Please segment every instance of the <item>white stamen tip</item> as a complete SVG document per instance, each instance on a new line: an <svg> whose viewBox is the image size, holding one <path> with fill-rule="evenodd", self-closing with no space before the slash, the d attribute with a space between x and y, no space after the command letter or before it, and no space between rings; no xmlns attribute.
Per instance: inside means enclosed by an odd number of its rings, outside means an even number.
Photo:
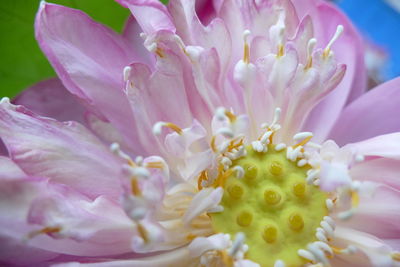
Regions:
<svg viewBox="0 0 400 267"><path fill-rule="evenodd" d="M282 143L281 143L279 145L278 143L275 147L275 150L278 151L280 151L286 148L286 144Z"/></svg>
<svg viewBox="0 0 400 267"><path fill-rule="evenodd" d="M355 161L359 163L363 161L364 161L365 157L363 155L359 154L358 153L355 157Z"/></svg>
<svg viewBox="0 0 400 267"><path fill-rule="evenodd" d="M331 47L336 40L340 37L344 30L344 29L343 25L338 25L336 29L336 31L332 38L329 42L325 49L326 50L330 50L331 48Z"/></svg>
<svg viewBox="0 0 400 267"><path fill-rule="evenodd" d="M317 42L318 41L314 38L313 38L309 40L307 46L308 56L311 56Z"/></svg>
<svg viewBox="0 0 400 267"><path fill-rule="evenodd" d="M343 220L347 220L351 218L353 216L354 212L352 209L338 213L338 215L337 215L339 219Z"/></svg>
<svg viewBox="0 0 400 267"><path fill-rule="evenodd" d="M0 100L0 104L6 103L10 103L10 99L8 97L4 97Z"/></svg>
<svg viewBox="0 0 400 267"><path fill-rule="evenodd" d="M286 266L284 262L281 260L276 260L274 264L274 267L285 267Z"/></svg>
<svg viewBox="0 0 400 267"><path fill-rule="evenodd" d="M113 153L117 153L120 149L120 147L118 143L113 143L110 145L110 149Z"/></svg>
<svg viewBox="0 0 400 267"><path fill-rule="evenodd" d="M251 31L247 29L248 30L244 30L243 35L244 42L247 42L248 35L249 37L251 35Z"/></svg>
<svg viewBox="0 0 400 267"><path fill-rule="evenodd" d="M157 44L155 43L153 43L149 45L148 44L147 49L151 52L155 52L157 49Z"/></svg>
<svg viewBox="0 0 400 267"><path fill-rule="evenodd" d="M229 255L234 257L240 250L243 245L245 241L245 234L241 232L240 232L236 234L235 239L233 242L232 246L228 253Z"/></svg>
<svg viewBox="0 0 400 267"><path fill-rule="evenodd" d="M123 77L125 82L128 81L130 75L131 69L131 67L130 66L126 66L123 70Z"/></svg>
<svg viewBox="0 0 400 267"><path fill-rule="evenodd" d="M304 258L313 262L316 262L317 261L314 255L310 252L307 250L301 249L299 250L298 251L298 255L303 258Z"/></svg>
<svg viewBox="0 0 400 267"><path fill-rule="evenodd" d="M302 132L295 134L293 138L294 140L299 141L297 140L302 140L306 138L312 137L313 135L313 133L311 132Z"/></svg>
<svg viewBox="0 0 400 267"><path fill-rule="evenodd" d="M147 37L147 34L143 32L142 31L139 35L144 41Z"/></svg>
<svg viewBox="0 0 400 267"><path fill-rule="evenodd" d="M166 124L165 122L159 121L161 122L156 122L158 123L154 124L152 131L153 129L153 134L157 136L160 135L161 135L162 131L162 126L163 128Z"/></svg>
<svg viewBox="0 0 400 267"><path fill-rule="evenodd" d="M330 212L333 208L334 204L332 200L330 199L326 199L326 206Z"/></svg>

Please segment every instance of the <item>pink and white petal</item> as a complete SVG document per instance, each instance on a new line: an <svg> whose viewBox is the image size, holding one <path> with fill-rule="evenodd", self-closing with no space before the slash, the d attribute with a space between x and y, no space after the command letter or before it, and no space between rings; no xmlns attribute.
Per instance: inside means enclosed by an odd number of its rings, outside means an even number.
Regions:
<svg viewBox="0 0 400 267"><path fill-rule="evenodd" d="M51 252L81 256L92 256L111 255L130 252L130 239L133 233L132 228L132 223L118 205L104 197L98 197L93 201L65 186L49 183L47 179L33 178L27 178L18 180L2 180L0 188L0 235L12 238L29 246ZM47 227L57 229L46 234L46 230L40 231Z"/></svg>
<svg viewBox="0 0 400 267"><path fill-rule="evenodd" d="M231 244L230 236L226 234L220 233L207 237L198 237L193 240L188 247L191 257L198 257L202 255L204 253L210 250L224 250L228 248Z"/></svg>
<svg viewBox="0 0 400 267"><path fill-rule="evenodd" d="M15 106L3 100L0 104L0 135L7 147L11 158L27 175L46 177L56 182L68 185L92 198L103 195L118 199L121 192L121 187L119 181L121 165L119 160L92 134L81 125L74 122L61 123L51 119L38 116L21 106Z"/></svg>
<svg viewBox="0 0 400 267"><path fill-rule="evenodd" d="M26 176L26 173L15 163L9 158L4 156L0 156L0 180L6 180L10 179L12 180L16 179L20 179Z"/></svg>
<svg viewBox="0 0 400 267"><path fill-rule="evenodd" d="M350 170L350 174L353 179L363 181L370 181L385 184L398 190L400 190L400 181L399 177L400 169L400 161L391 159L383 158L378 158L376 159L368 160L355 164Z"/></svg>
<svg viewBox="0 0 400 267"><path fill-rule="evenodd" d="M149 66L155 66L155 56L146 49L144 45L144 40L139 36L143 31L138 23L134 17L130 16L127 21L124 27L122 35L128 40L131 46L133 51L135 51L136 56L135 61L145 64Z"/></svg>
<svg viewBox="0 0 400 267"><path fill-rule="evenodd" d="M1 248L0 253L0 266L30 266L34 265L37 266L41 266L41 263L46 262L55 258L60 254L56 253L28 246L29 245L23 244L20 240L10 237L5 237L0 234L0 244Z"/></svg>
<svg viewBox="0 0 400 267"><path fill-rule="evenodd" d="M147 34L151 34L161 30L175 31L175 27L173 23L170 15L165 5L163 5L160 1L156 0L115 0L123 6L129 8L131 12L144 32Z"/></svg>
<svg viewBox="0 0 400 267"><path fill-rule="evenodd" d="M386 244L381 240L377 238L372 235L349 228L343 227L337 227L335 231L335 238L344 243L348 245L352 245L359 249L362 254L358 253L356 255L352 255L346 256L345 254L338 256L346 260L347 257L354 257L353 260L347 262L353 262L355 257L356 262L364 262L368 265L378 267L391 267L395 266L391 256L392 249ZM369 262L365 262L365 257L369 259Z"/></svg>
<svg viewBox="0 0 400 267"><path fill-rule="evenodd" d="M215 189L211 188L207 188L203 189L196 194L193 198L187 210L183 216L183 222L186 224L190 223L194 218L205 212L218 206L220 202L223 195L223 188L219 187Z"/></svg>
<svg viewBox="0 0 400 267"><path fill-rule="evenodd" d="M392 133L390 134L382 135L372 138L356 143L351 144L344 146L352 150L354 154L358 154L362 156L369 157L381 157L398 160L400 159L400 133Z"/></svg>
<svg viewBox="0 0 400 267"><path fill-rule="evenodd" d="M22 105L41 116L50 117L62 121L76 121L82 123L84 122L83 116L84 118L85 107L80 103L79 99L73 96L63 85L60 79L56 78L42 81L25 90L12 101L15 105Z"/></svg>
<svg viewBox="0 0 400 267"><path fill-rule="evenodd" d="M76 262L64 263L53 265L56 267L130 267L134 266L147 267L172 266L189 266L195 260L189 256L189 251L186 246L178 249L163 253L153 256L148 256L135 259L127 260L108 260L98 261L90 263L82 263Z"/></svg>
<svg viewBox="0 0 400 267"><path fill-rule="evenodd" d="M370 91L350 104L344 109L330 133L329 137L333 139L342 145L363 140L379 135L400 131L400 120L394 115L400 112L400 78L398 78L385 83Z"/></svg>
<svg viewBox="0 0 400 267"><path fill-rule="evenodd" d="M130 149L129 147L126 143L122 135L121 134L110 122L104 121L93 113L89 112L88 111L85 115L85 126L86 126L98 137L107 144L118 143L122 149L122 150L126 152L131 150Z"/></svg>
<svg viewBox="0 0 400 267"><path fill-rule="evenodd" d="M400 238L400 191L383 184L377 184L376 188L371 196L365 195L360 195L360 204L356 209L354 215L349 219L344 221L340 221L340 225L355 229L359 231L362 231L375 236L381 239Z"/></svg>
<svg viewBox="0 0 400 267"><path fill-rule="evenodd" d="M366 70L364 66L363 55L364 47L360 36L346 16L331 4L324 1L315 1L317 4L317 10L311 11L310 17L313 19L317 42L317 46L323 48L332 37L335 32L338 25L343 25L345 29L341 37L333 44L332 49L338 62L346 65L346 72L340 84L320 103L313 110L304 128L314 133L314 140L321 141L325 140L330 130L333 126L342 109L350 98L354 98L366 90ZM331 18L326 21L326 17Z"/></svg>
<svg viewBox="0 0 400 267"><path fill-rule="evenodd" d="M124 90L123 68L136 59L135 55L127 40L105 27L93 21L81 11L43 2L40 6L35 22L36 36L39 44L65 86L71 93L82 99L93 112L114 124L126 139L132 149L140 150L140 143L136 142L137 138L135 129L136 125Z"/></svg>

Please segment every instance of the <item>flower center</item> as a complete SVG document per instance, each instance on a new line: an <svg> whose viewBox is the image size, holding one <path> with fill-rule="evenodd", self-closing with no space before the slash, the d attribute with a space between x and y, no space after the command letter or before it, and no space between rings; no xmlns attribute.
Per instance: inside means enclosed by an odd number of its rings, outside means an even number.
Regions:
<svg viewBox="0 0 400 267"><path fill-rule="evenodd" d="M307 165L299 167L297 163L286 159L286 149L277 152L272 145L268 145L268 152L257 152L248 146L246 156L233 161L232 167L240 166L245 170L243 178L238 178L232 173L223 184L224 194L220 204L225 209L218 213L210 213L213 228L215 232L229 233L233 236L242 231L246 236L246 243L249 247L245 257L264 266L273 266L277 259L285 262L287 266L300 266L308 262L298 255L298 250L306 248L308 244L317 240L316 231L324 217L329 214L326 205L327 195L314 185L306 184L307 171L311 168Z"/></svg>

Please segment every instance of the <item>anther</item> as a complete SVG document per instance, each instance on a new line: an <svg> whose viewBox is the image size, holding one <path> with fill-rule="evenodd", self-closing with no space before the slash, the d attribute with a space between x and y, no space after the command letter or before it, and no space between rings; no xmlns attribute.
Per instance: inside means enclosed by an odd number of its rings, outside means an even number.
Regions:
<svg viewBox="0 0 400 267"><path fill-rule="evenodd" d="M248 30L245 30L243 33L244 45L244 49L243 62L247 64L250 62L250 51L249 46L247 40L249 36L252 33Z"/></svg>
<svg viewBox="0 0 400 267"><path fill-rule="evenodd" d="M290 228L295 231L299 231L303 229L304 227L304 221L301 215L297 213L295 213L291 215L288 220Z"/></svg>
<svg viewBox="0 0 400 267"><path fill-rule="evenodd" d="M246 211L241 211L237 217L237 224L243 227L245 227L249 226L252 222L253 216L250 212Z"/></svg>
<svg viewBox="0 0 400 267"><path fill-rule="evenodd" d="M154 124L153 129L153 134L156 135L160 135L162 131L162 128L165 127L169 128L174 131L180 135L184 134L183 133L183 130L175 124L167 122L163 122L161 121Z"/></svg>
<svg viewBox="0 0 400 267"><path fill-rule="evenodd" d="M282 175L283 171L283 167L281 163L277 161L273 161L270 166L269 168L269 172L273 175L275 176L279 176Z"/></svg>
<svg viewBox="0 0 400 267"><path fill-rule="evenodd" d="M317 40L314 38L313 38L309 40L307 46L307 64L305 66L305 70L306 70L312 67L312 53L316 44Z"/></svg>
<svg viewBox="0 0 400 267"><path fill-rule="evenodd" d="M295 148L296 148L300 146L304 146L313 136L314 135L310 132L301 132L296 134L295 134L293 138L296 141L300 141L299 143L292 147Z"/></svg>
<svg viewBox="0 0 400 267"><path fill-rule="evenodd" d="M323 55L324 58L326 58L330 55L331 49L331 47L336 40L340 37L343 32L344 28L342 25L338 25L335 33L332 38L329 42L324 50Z"/></svg>
<svg viewBox="0 0 400 267"><path fill-rule="evenodd" d="M245 240L245 236L244 233L240 232L236 234L235 239L233 242L232 246L229 251L228 253L231 257L235 257L236 255L244 245Z"/></svg>
<svg viewBox="0 0 400 267"><path fill-rule="evenodd" d="M400 263L400 252L395 252L391 254L392 259L396 261L399 261Z"/></svg>
<svg viewBox="0 0 400 267"><path fill-rule="evenodd" d="M264 191L264 198L265 202L269 205L276 205L280 202L282 197L281 196L276 190L270 189L268 189Z"/></svg>
<svg viewBox="0 0 400 267"><path fill-rule="evenodd" d="M233 184L233 185L228 186L227 190L229 194L232 198L239 199L241 198L244 192L243 187L241 185L237 184Z"/></svg>
<svg viewBox="0 0 400 267"><path fill-rule="evenodd" d="M277 240L278 232L276 228L277 227L272 226L268 226L264 228L263 237L264 241L268 243L273 243Z"/></svg>
<svg viewBox="0 0 400 267"><path fill-rule="evenodd" d="M128 81L130 75L131 69L131 67L130 66L126 66L123 70L123 77L125 82Z"/></svg>
<svg viewBox="0 0 400 267"><path fill-rule="evenodd" d="M302 249L298 250L298 255L301 257L314 263L317 262L317 261L314 255L310 252L307 250Z"/></svg>
<svg viewBox="0 0 400 267"><path fill-rule="evenodd" d="M282 143L278 144L275 146L275 151L281 151L286 148L286 144Z"/></svg>

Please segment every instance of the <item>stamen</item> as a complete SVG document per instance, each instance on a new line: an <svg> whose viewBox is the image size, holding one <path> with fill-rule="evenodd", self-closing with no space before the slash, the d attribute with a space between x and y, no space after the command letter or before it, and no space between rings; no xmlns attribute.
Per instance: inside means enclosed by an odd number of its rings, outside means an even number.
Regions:
<svg viewBox="0 0 400 267"><path fill-rule="evenodd" d="M228 253L231 257L235 257L240 250L244 244L245 240L245 236L244 233L240 232L236 234L235 239L233 242L232 246L229 251Z"/></svg>
<svg viewBox="0 0 400 267"><path fill-rule="evenodd" d="M35 231L34 231L28 234L28 239L31 239L37 236L38 235L42 234L46 234L57 233L61 231L61 228L59 227L46 227L39 230Z"/></svg>
<svg viewBox="0 0 400 267"><path fill-rule="evenodd" d="M306 70L312 67L312 62L313 64L312 57L312 53L316 44L317 40L314 38L313 38L309 40L307 46L307 64L305 66L305 70Z"/></svg>
<svg viewBox="0 0 400 267"><path fill-rule="evenodd" d="M130 166L136 166L135 162L125 153L120 149L120 145L117 143L113 143L110 145L110 149L114 154L127 161Z"/></svg>
<svg viewBox="0 0 400 267"><path fill-rule="evenodd" d="M314 135L310 132L302 132L295 134L293 138L295 141L302 140L301 142L293 146L293 148L296 148L300 146L304 146L313 136Z"/></svg>
<svg viewBox="0 0 400 267"><path fill-rule="evenodd" d="M163 163L161 162L149 162L145 164L146 168L162 169L165 167Z"/></svg>
<svg viewBox="0 0 400 267"><path fill-rule="evenodd" d="M249 36L252 33L248 30L245 30L243 33L244 45L244 49L243 62L247 64L250 62L250 51L249 46L247 40Z"/></svg>
<svg viewBox="0 0 400 267"><path fill-rule="evenodd" d="M324 50L323 55L324 58L326 58L330 55L331 49L331 47L336 40L340 37L343 32L344 28L343 25L338 25L335 33L332 38L329 42Z"/></svg>
<svg viewBox="0 0 400 267"><path fill-rule="evenodd" d="M165 122L159 121L161 122L157 122L153 127L153 134L156 135L161 135L162 129L162 127L166 127L169 128L174 131L180 135L184 134L183 133L183 130L175 124L167 122Z"/></svg>
<svg viewBox="0 0 400 267"><path fill-rule="evenodd" d="M145 243L148 243L149 242L149 238L147 230L141 225L143 224L137 223L137 229L139 234Z"/></svg>
<svg viewBox="0 0 400 267"><path fill-rule="evenodd" d="M286 267L285 263L281 260L277 260L276 262L275 260L274 267Z"/></svg>
<svg viewBox="0 0 400 267"><path fill-rule="evenodd" d="M131 69L131 67L130 66L126 66L123 71L123 77L125 82L128 81L130 75Z"/></svg>
<svg viewBox="0 0 400 267"><path fill-rule="evenodd" d="M400 252L395 252L391 254L392 259L396 261L399 261L400 263Z"/></svg>
<svg viewBox="0 0 400 267"><path fill-rule="evenodd" d="M136 178L132 178L131 181L131 193L135 196L141 196L141 191L139 187L138 180Z"/></svg>

